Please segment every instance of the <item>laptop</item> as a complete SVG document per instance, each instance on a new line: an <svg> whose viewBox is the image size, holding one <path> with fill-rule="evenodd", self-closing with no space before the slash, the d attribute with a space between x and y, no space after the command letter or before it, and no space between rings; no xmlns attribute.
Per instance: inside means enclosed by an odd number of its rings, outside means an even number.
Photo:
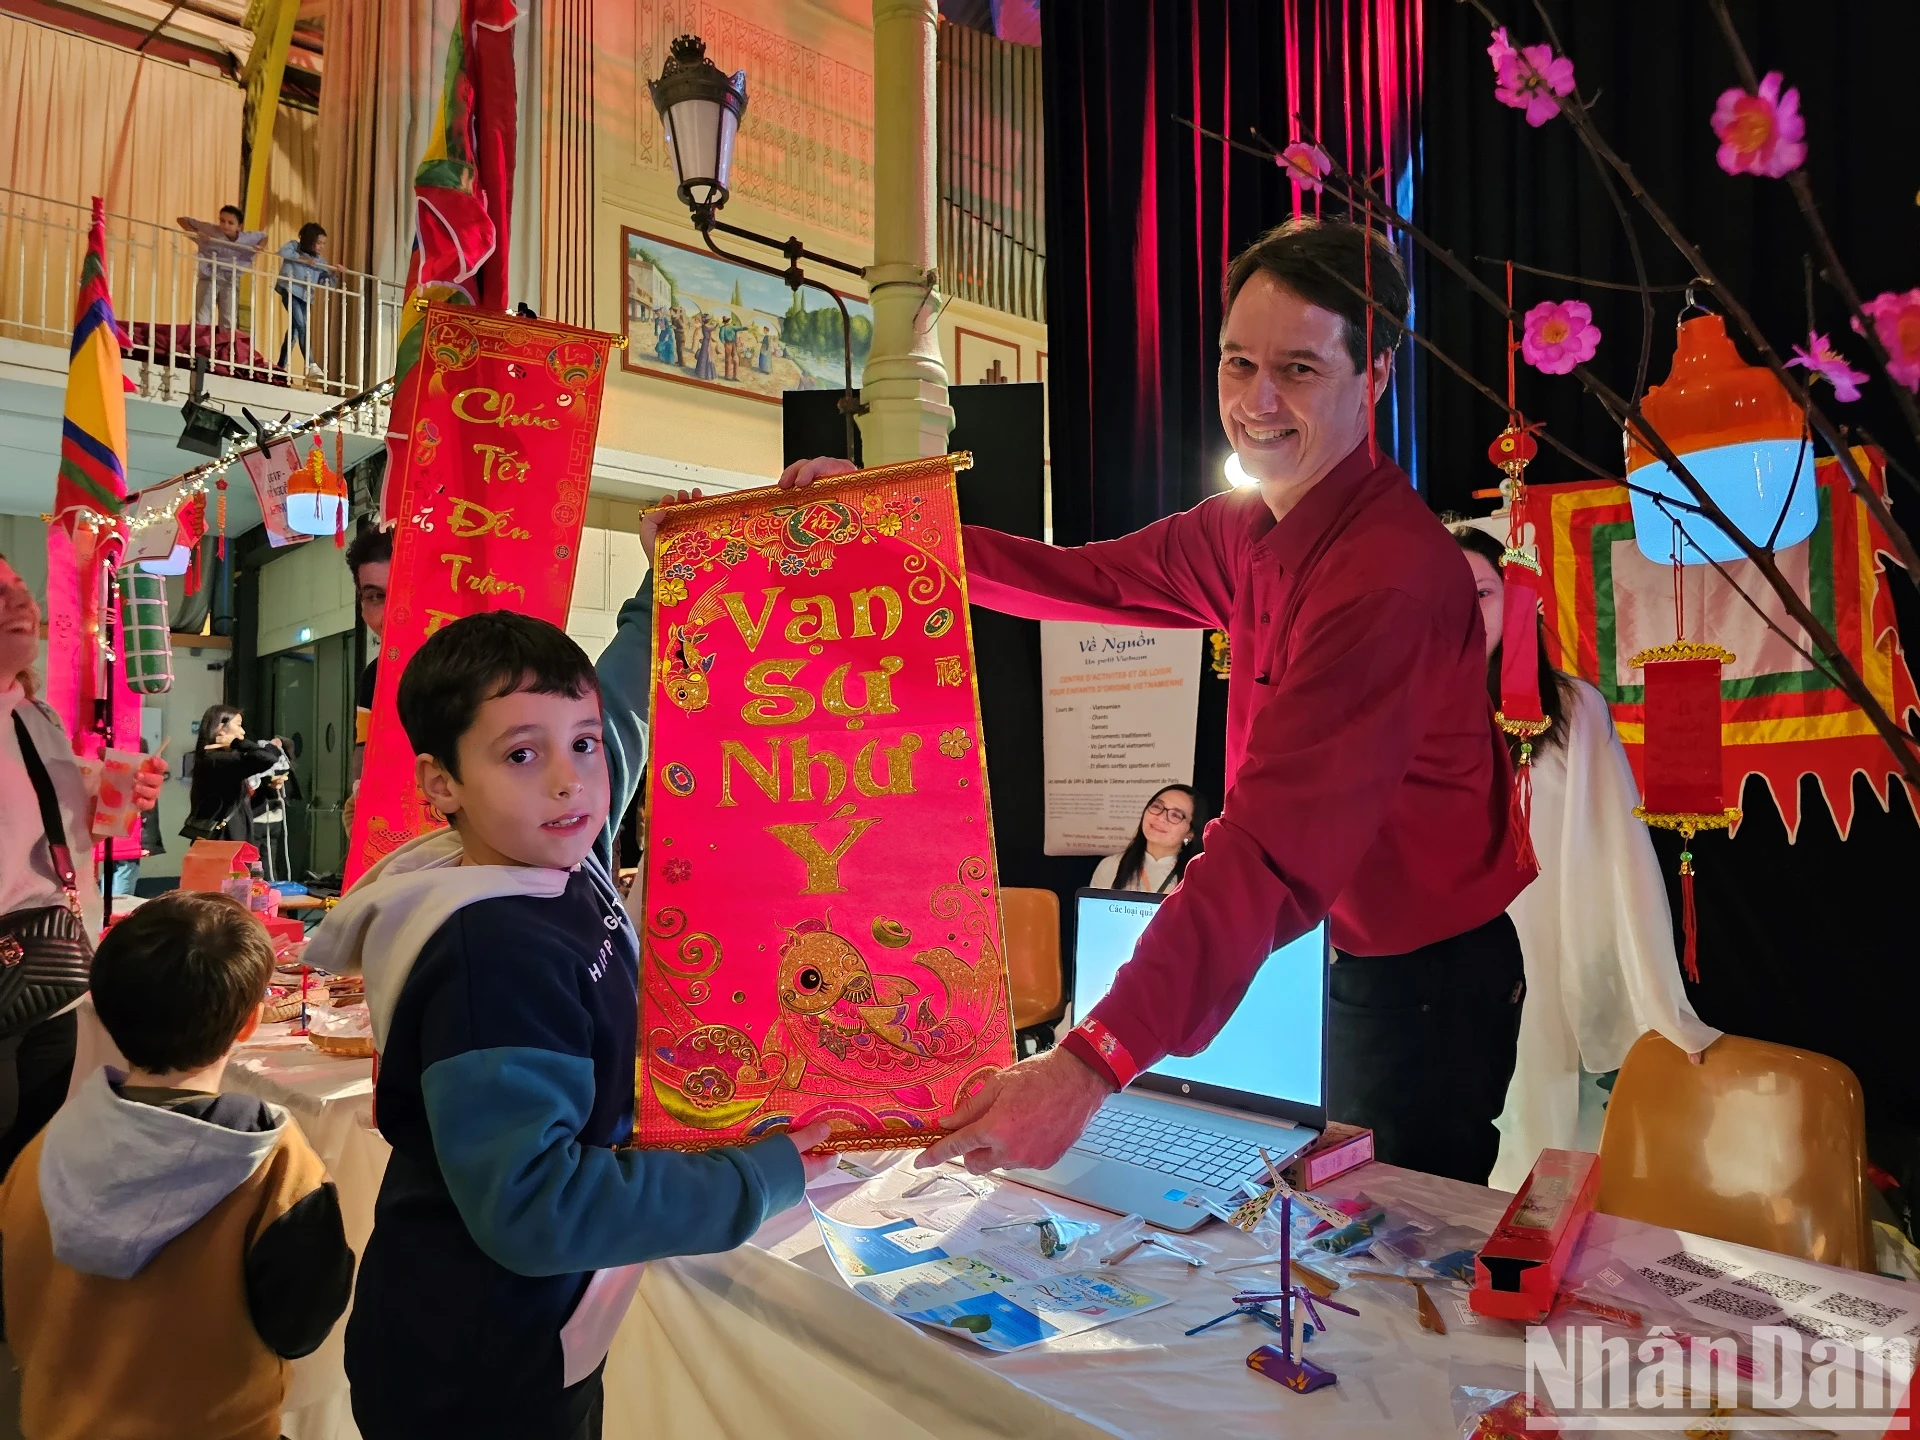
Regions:
<svg viewBox="0 0 1920 1440"><path fill-rule="evenodd" d="M1240 1182L1266 1175L1259 1151L1263 1146L1279 1166L1312 1142L1325 1127L1326 972L1331 955L1325 922L1269 956L1234 1014L1203 1052L1191 1057L1169 1056L1105 1102L1080 1140L1052 1168L1005 1172L1014 1181L1120 1213L1136 1213L1163 1229L1188 1232L1246 1197ZM1078 892L1073 1016L1084 1018L1105 995L1164 897L1140 893L1085 889Z"/></svg>

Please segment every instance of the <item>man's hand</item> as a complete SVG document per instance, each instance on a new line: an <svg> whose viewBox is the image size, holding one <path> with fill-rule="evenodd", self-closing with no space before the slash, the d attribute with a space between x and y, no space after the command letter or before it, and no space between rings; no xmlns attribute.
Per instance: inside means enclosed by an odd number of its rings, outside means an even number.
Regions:
<svg viewBox="0 0 1920 1440"><path fill-rule="evenodd" d="M653 566L659 528L658 513L675 505L687 503L701 499L703 493L697 488L690 491L683 490L663 499L642 512L639 527L639 536L649 567Z"/></svg>
<svg viewBox="0 0 1920 1440"><path fill-rule="evenodd" d="M1055 1163L1083 1133L1104 1099L1113 1092L1109 1082L1069 1052L1056 1048L997 1073L979 1092L940 1123L952 1133L922 1153L915 1164L925 1169L957 1157L976 1175L1000 1168L1044 1168Z"/></svg>
<svg viewBox="0 0 1920 1440"><path fill-rule="evenodd" d="M807 1183L811 1183L827 1173L837 1162L837 1158L832 1152L816 1149L826 1142L830 1135L831 1127L829 1122L818 1122L801 1129L788 1132L788 1137L799 1152Z"/></svg>
<svg viewBox="0 0 1920 1440"><path fill-rule="evenodd" d="M831 476L854 472L858 467L844 458L828 456L796 461L786 467L778 481L779 488L785 489L800 488L811 485L817 480Z"/></svg>
<svg viewBox="0 0 1920 1440"><path fill-rule="evenodd" d="M153 810L160 800L162 784L170 771L163 757L153 756L143 762L134 775L131 794L131 802L135 810L143 813Z"/></svg>

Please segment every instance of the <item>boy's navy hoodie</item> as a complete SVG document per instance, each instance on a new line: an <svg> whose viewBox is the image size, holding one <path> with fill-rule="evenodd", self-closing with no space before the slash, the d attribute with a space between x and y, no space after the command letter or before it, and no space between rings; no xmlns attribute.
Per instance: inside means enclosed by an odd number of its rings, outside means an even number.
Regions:
<svg viewBox="0 0 1920 1440"><path fill-rule="evenodd" d="M608 824L593 852L576 870L462 865L458 836L441 831L400 848L366 876L318 929L309 956L325 969L364 969L380 1059L375 1107L380 1130L393 1146L348 1325L346 1358L356 1420L365 1440L410 1440L429 1435L569 1440L598 1393L593 1376L637 1282L637 1264L653 1257L723 1251L744 1242L766 1217L801 1200L805 1180L796 1150L785 1137L699 1156L619 1149L633 1129L638 943L608 870L613 838L644 753L651 607L639 596L622 609L620 632L598 665L613 799Z"/></svg>

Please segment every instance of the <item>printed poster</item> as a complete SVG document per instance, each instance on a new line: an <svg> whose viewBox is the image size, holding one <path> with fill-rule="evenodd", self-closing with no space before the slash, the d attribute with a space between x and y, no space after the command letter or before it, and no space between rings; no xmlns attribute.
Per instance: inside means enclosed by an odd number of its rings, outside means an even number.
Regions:
<svg viewBox="0 0 1920 1440"><path fill-rule="evenodd" d="M278 548L305 541L313 537L290 529L287 522L286 505L288 483L292 473L303 466L303 458L291 441L281 441L265 451L255 450L243 455L242 460L257 497L264 527L271 547Z"/></svg>
<svg viewBox="0 0 1920 1440"><path fill-rule="evenodd" d="M1046 830L1044 850L1047 855L1109 855L1123 850L1133 837L1146 803L1162 786L1193 782L1202 632L1064 622L1041 623L1044 716Z"/></svg>
<svg viewBox="0 0 1920 1440"><path fill-rule="evenodd" d="M611 336L547 322L476 312L469 307L429 305L410 415L391 420L408 438L387 481L387 512L396 519L393 557L370 734L346 869L349 884L378 858L442 822L417 790L413 753L397 716L396 695L406 663L427 637L451 621L486 610L509 609L563 626L568 613Z"/></svg>
<svg viewBox="0 0 1920 1440"><path fill-rule="evenodd" d="M644 896L634 907L643 945L636 1137L641 1146L695 1149L738 1143L825 1118L833 1123L832 1149L897 1148L931 1143L941 1118L1012 1057L1010 1006L953 471L967 457L945 456L841 476L801 492L764 489L665 510L656 558L653 692Z"/></svg>

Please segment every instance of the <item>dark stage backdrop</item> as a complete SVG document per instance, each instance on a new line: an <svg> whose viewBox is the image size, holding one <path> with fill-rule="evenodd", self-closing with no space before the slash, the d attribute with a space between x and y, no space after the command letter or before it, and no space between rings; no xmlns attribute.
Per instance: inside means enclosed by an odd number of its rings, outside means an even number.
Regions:
<svg viewBox="0 0 1920 1440"><path fill-rule="evenodd" d="M1403 177L1418 70L1417 0L1048 0L1043 7L1049 252L1061 270L1048 288L1054 538L1065 545L1125 534L1222 489L1227 445L1219 423L1215 390L1220 283L1230 256L1293 212L1294 189L1274 163L1199 137L1174 117L1244 137L1250 126L1284 146L1293 114L1355 169L1380 165L1390 151ZM1406 465L1413 461L1412 395L1403 384L1381 405L1382 445Z"/></svg>
<svg viewBox="0 0 1920 1440"><path fill-rule="evenodd" d="M1913 1042L1920 1000L1912 887L1893 878L1920 873L1920 828L1898 790L1890 816L1862 788L1850 839L1843 844L1809 781L1798 843L1791 846L1765 787L1752 782L1743 797L1749 819L1738 836L1697 839L1701 984L1691 992L1702 1019L1733 1032L1800 1046L1843 1059L1862 1079L1883 1165L1906 1169L1920 1122L1920 1074ZM1807 333L1803 255L1812 247L1785 182L1726 175L1715 165L1710 113L1736 74L1712 15L1699 0L1624 0L1611 4L1547 1L1600 125L1645 183L1754 311L1781 353ZM1417 219L1462 260L1484 255L1615 282L1633 277L1620 223L1564 120L1536 129L1493 99L1487 25L1465 4L1434 0L1426 8L1425 162ZM1780 69L1801 94L1815 194L1863 294L1920 284L1920 216L1914 198L1912 84L1903 59L1920 46L1920 6L1889 0L1809 7L1798 0L1735 0L1733 11L1758 70ZM1485 512L1466 496L1496 479L1483 455L1503 416L1433 365L1424 428L1428 499L1438 507ZM1421 329L1497 388L1504 383L1503 325L1431 263L1415 273ZM1519 367L1522 409L1604 466L1621 464L1621 435L1570 378L1546 377ZM1587 300L1604 334L1596 368L1622 391L1631 384L1640 336L1639 297L1519 275L1518 307L1555 297ZM1916 460L1878 378L1858 405L1830 407L1842 421L1866 426L1912 467ZM1836 295L1815 281L1815 321L1865 369L1865 354ZM1681 295L1657 297L1650 381L1667 377ZM1642 246L1656 281L1684 284L1690 271L1649 223L1641 222ZM1545 38L1531 4L1494 0L1518 44ZM1919 635L1913 590L1896 572L1892 582L1905 636ZM1531 479L1575 479L1570 464L1544 450ZM1675 842L1655 832L1678 914ZM1920 507L1895 481L1896 509L1909 529L1920 523Z"/></svg>

